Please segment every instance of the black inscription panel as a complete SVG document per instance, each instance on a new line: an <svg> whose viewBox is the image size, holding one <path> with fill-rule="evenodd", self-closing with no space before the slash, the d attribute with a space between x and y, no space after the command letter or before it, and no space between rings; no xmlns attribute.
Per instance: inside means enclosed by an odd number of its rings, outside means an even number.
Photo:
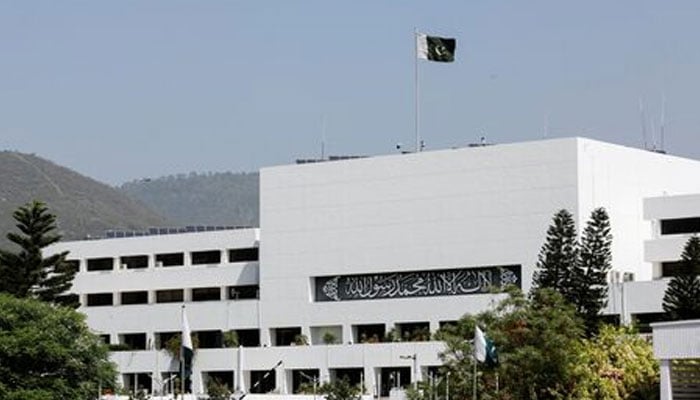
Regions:
<svg viewBox="0 0 700 400"><path fill-rule="evenodd" d="M462 268L422 271L318 277L315 278L315 300L320 302L325 301L335 301L381 299L479 294L486 293L511 285L522 287L520 265L508 265L471 268Z"/></svg>

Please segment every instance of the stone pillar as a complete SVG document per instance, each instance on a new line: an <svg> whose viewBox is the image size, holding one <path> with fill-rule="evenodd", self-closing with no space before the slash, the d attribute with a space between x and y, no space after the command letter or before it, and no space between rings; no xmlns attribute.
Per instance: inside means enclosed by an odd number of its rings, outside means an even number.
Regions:
<svg viewBox="0 0 700 400"><path fill-rule="evenodd" d="M660 400L672 400L673 398L672 394L671 371L671 360L666 359L662 359L660 362Z"/></svg>

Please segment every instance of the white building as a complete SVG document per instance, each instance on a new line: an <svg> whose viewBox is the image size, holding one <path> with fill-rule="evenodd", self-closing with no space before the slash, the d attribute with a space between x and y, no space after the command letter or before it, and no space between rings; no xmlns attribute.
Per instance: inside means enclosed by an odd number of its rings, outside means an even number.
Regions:
<svg viewBox="0 0 700 400"><path fill-rule="evenodd" d="M81 267L72 289L79 294L90 326L116 344L126 344L141 350L113 352L127 387L152 384L177 371L177 363L164 351L154 350L180 329L180 308L184 301L192 330L199 333L201 348L196 355L193 391L202 392L209 376L242 384L248 389L279 361L284 363L254 391L293 392L301 382L324 381L342 375L364 383L368 393L385 395L392 385L421 379L439 364L440 341L412 341L467 313L476 313L494 305L490 287L513 282L528 291L537 257L553 214L564 207L572 212L580 228L595 207L606 207L611 219L613 239L613 269L620 282L612 286L607 313L623 315L623 320L660 312L665 281L660 279L678 257L689 231L666 234L664 221L700 216L689 194L700 193L700 165L697 161L580 138L571 138L265 168L260 171L260 228L59 243L55 250L68 250ZM221 348L222 331L236 330L244 349ZM377 343L390 329L408 340L400 343ZM288 345L307 337L309 345ZM243 351L243 366L239 366L239 351ZM338 344L323 344L333 338Z"/></svg>

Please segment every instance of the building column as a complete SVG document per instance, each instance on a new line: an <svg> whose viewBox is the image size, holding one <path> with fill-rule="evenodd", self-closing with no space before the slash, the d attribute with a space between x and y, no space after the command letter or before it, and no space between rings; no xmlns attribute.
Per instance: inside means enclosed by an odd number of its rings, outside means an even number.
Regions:
<svg viewBox="0 0 700 400"><path fill-rule="evenodd" d="M672 394L671 371L671 360L666 359L662 359L660 362L660 400L672 400L673 398Z"/></svg>
<svg viewBox="0 0 700 400"><path fill-rule="evenodd" d="M344 344L351 344L355 342L355 340L353 336L353 332L352 325L347 324L343 324L342 327L342 338L340 338L341 343Z"/></svg>

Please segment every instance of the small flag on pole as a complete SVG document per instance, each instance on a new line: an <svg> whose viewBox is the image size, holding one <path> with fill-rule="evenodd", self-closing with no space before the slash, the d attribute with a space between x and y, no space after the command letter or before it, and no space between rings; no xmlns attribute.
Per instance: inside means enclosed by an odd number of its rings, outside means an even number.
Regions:
<svg viewBox="0 0 700 400"><path fill-rule="evenodd" d="M456 43L456 39L452 38L444 38L435 36L431 36L421 33L416 34L417 57L423 59L438 62L453 62L455 53Z"/></svg>
<svg viewBox="0 0 700 400"><path fill-rule="evenodd" d="M190 377L192 370L193 348L190 329L184 306L183 305L182 312L182 328L181 349L180 354L181 370L184 378Z"/></svg>
<svg viewBox="0 0 700 400"><path fill-rule="evenodd" d="M496 348L492 340L486 338L483 332L478 326L475 327L474 348L474 356L476 360L480 362L484 362L490 366L494 366L498 364L498 357L497 353Z"/></svg>

